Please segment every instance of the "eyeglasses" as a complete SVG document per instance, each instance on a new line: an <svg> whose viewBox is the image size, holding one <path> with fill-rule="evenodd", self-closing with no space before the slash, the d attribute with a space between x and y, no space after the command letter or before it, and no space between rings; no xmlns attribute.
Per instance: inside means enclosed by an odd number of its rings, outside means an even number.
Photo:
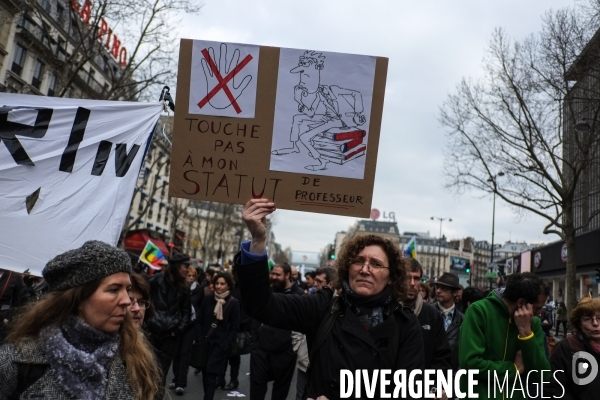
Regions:
<svg viewBox="0 0 600 400"><path fill-rule="evenodd" d="M369 272L378 272L384 269L389 269L389 267L385 266L380 262L376 260L371 259L367 260L363 257L357 257L350 263L354 268L359 267L360 271L366 265Z"/></svg>
<svg viewBox="0 0 600 400"><path fill-rule="evenodd" d="M581 320L582 323L590 324L594 322L600 324L600 316L597 316L593 317L582 317Z"/></svg>
<svg viewBox="0 0 600 400"><path fill-rule="evenodd" d="M140 308L145 309L149 308L150 306L150 302L146 300L134 300L134 299L130 297L131 305L132 306L136 304L137 303Z"/></svg>

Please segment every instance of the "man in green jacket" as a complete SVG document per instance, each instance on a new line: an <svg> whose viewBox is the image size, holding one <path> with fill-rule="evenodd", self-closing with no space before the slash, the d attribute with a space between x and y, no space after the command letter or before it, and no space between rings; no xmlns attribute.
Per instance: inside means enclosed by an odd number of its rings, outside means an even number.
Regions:
<svg viewBox="0 0 600 400"><path fill-rule="evenodd" d="M459 364L461 369L472 369L480 371L477 378L478 384L472 389L481 399L525 399L538 396L541 382L551 379L550 365L545 355L544 346L545 337L541 328L540 320L533 317L540 312L546 301L546 289L540 277L531 273L517 273L508 276L505 287L491 292L486 299L473 303L468 309L461 327L459 353ZM461 390L467 392L466 380L461 380Z"/></svg>

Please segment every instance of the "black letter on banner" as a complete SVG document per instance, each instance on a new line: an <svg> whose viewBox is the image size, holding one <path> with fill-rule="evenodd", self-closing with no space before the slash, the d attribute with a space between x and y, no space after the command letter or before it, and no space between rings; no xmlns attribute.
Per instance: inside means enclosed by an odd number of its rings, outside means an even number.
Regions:
<svg viewBox="0 0 600 400"><path fill-rule="evenodd" d="M92 171L92 175L97 176L101 176L108 160L112 146L112 142L102 140L99 145L97 153Z"/></svg>
<svg viewBox="0 0 600 400"><path fill-rule="evenodd" d="M127 155L126 144L117 144L116 147L115 168L117 177L121 177L125 176L139 149L141 145L134 144L129 154Z"/></svg>
<svg viewBox="0 0 600 400"><path fill-rule="evenodd" d="M34 126L8 121L9 112L17 108L0 107L0 142L3 141L14 160L19 165L26 165L35 166L35 165L19 141L16 137L16 135L38 139L45 137L47 130L54 110L45 108L37 109L37 117ZM25 107L20 109L26 109Z"/></svg>
<svg viewBox="0 0 600 400"><path fill-rule="evenodd" d="M61 158L59 169L61 171L71 173L74 165L79 144L82 142L91 111L82 107L78 107L67 146Z"/></svg>

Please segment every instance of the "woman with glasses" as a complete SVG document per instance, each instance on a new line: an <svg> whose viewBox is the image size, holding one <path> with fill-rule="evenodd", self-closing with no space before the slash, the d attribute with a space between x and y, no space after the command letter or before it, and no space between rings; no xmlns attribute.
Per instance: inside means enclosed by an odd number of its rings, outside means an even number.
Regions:
<svg viewBox="0 0 600 400"><path fill-rule="evenodd" d="M574 334L568 336L556 345L550 357L550 362L554 377L544 390L544 396L567 399L580 400L597 399L600 388L599 366L600 362L600 299L584 298L570 314L570 322L574 329Z"/></svg>
<svg viewBox="0 0 600 400"><path fill-rule="evenodd" d="M152 318L153 312L150 301L150 289L148 283L140 274L132 273L131 278L131 289L129 293L131 304L128 308L128 312L132 315L133 322L140 330L144 322Z"/></svg>
<svg viewBox="0 0 600 400"><path fill-rule="evenodd" d="M340 296L334 297L333 291L327 286L310 296L282 295L271 293L267 266L266 241L266 216L275 211L275 204L265 199L252 199L246 205L243 212L243 219L252 234L252 241L242 243L242 250L235 260L242 296L244 309L253 317L261 322L277 328L288 329L306 334L310 361L304 398L316 399L321 396L331 400L340 398L340 369L375 371L383 369L411 371L424 368L424 358L421 327L413 313L404 313L399 301L405 296L407 288L407 267L397 246L388 240L376 235L356 236L345 241L337 259L338 276L334 287L341 292ZM378 383L375 393L381 393Z"/></svg>

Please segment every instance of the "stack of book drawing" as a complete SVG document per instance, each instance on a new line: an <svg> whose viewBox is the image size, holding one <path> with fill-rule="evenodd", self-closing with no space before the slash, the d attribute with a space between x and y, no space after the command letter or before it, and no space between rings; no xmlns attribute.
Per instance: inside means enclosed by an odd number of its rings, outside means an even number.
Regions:
<svg viewBox="0 0 600 400"><path fill-rule="evenodd" d="M366 150L366 146L363 142L367 131L355 128L333 128L313 138L313 146L321 155L325 161L333 162L339 164L343 164L364 155Z"/></svg>

